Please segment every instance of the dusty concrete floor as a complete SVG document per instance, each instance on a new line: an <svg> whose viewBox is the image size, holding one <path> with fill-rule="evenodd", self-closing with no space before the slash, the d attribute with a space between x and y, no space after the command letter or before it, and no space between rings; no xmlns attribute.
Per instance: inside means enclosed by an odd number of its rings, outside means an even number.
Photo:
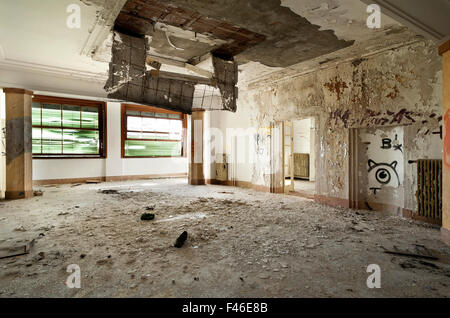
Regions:
<svg viewBox="0 0 450 318"><path fill-rule="evenodd" d="M300 180L296 179L295 181L294 179L294 191L300 192L301 193L305 193L310 195L314 195L315 193L315 182L308 181L304 180Z"/></svg>
<svg viewBox="0 0 450 318"><path fill-rule="evenodd" d="M39 239L29 255L0 260L0 297L301 297L450 297L450 248L439 242L439 230L417 222L367 211L354 211L323 206L310 200L293 196L275 195L230 187L214 186L189 187L184 179L171 179L75 186L42 187L45 195L27 200L0 203L0 249L23 244L34 237ZM420 260L383 253L383 247L414 250L414 244L424 245L442 258L441 261ZM69 274L66 270L69 264L78 264L81 269L81 289L69 289L64 284ZM368 264L378 264L381 268L381 289L367 289ZM189 236L184 248L178 249L171 246L184 229L188 231ZM156 219L152 221L140 221L140 215L150 206L155 206ZM102 189L119 190L118 194L97 193Z"/></svg>

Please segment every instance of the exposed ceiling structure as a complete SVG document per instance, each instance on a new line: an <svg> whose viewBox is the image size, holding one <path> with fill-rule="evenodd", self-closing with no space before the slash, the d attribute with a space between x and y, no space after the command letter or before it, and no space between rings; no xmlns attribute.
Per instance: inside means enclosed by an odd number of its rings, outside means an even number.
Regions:
<svg viewBox="0 0 450 318"><path fill-rule="evenodd" d="M238 63L244 64L250 61L259 62L267 66L276 67L286 67L351 45L353 41L339 40L330 29L321 31L319 26L312 24L286 7L282 7L280 0L250 0L246 1L238 0L226 0L210 1L206 6L204 1L198 0L171 0L167 1L147 0L128 0L116 21L116 29L129 34L146 35L152 38L151 46L157 55L170 56L188 61L194 61L209 52L226 59L235 56ZM210 40L201 41L202 37Z"/></svg>
<svg viewBox="0 0 450 318"><path fill-rule="evenodd" d="M239 88L266 79L276 79L328 66L373 52L416 40L419 30L411 26L409 30L404 27L407 23L391 14L383 4L394 0L374 1L382 6L382 29L369 29L366 24L368 5L360 0L270 0L266 1L246 0L216 0L212 1L190 0L159 1L163 4L155 10L154 15L166 8L172 14L150 18L152 9L147 5L155 1L99 0L48 0L42 3L31 0L2 1L0 16L0 82L8 86L25 87L39 91L50 90L77 92L87 96L105 96L105 92L101 90L108 77L108 67L112 57L112 29L133 18L135 26L153 26L147 31L130 29L129 33L146 34L150 42L150 58L162 64L160 71L172 72L206 78L214 77L214 68L210 54L202 54L228 47L227 55L237 54L233 58L239 65ZM395 0L395 4L407 3L411 8L403 8L415 25L423 25L442 34L448 19L438 18L447 14L449 0L435 0L431 3L420 0ZM74 3L81 6L82 24L80 29L69 29L65 27L67 16L67 6ZM204 33L194 31L193 24L200 29L200 24L194 24L196 19L213 23L205 26ZM177 19L181 13L189 13L196 17L190 20L192 25ZM134 17L124 18L123 14L128 13ZM216 25L220 23L215 30L207 29ZM143 8L136 12L132 6ZM231 46L242 50L231 51ZM65 78L66 82L54 78Z"/></svg>
<svg viewBox="0 0 450 318"><path fill-rule="evenodd" d="M332 30L320 30L320 26L311 24L307 19L282 6L280 0L247 0L224 0L212 1L205 5L204 1L192 0L172 0L168 1L148 0L128 0L115 21L114 29L125 38L146 39L148 43L142 43L146 48L146 61L141 58L137 67L132 54L138 49L131 48L131 54L123 45L123 41L113 40L109 80L105 88L110 91L109 97L154 105L174 109L177 103L169 102L190 99L189 103L180 105L178 109L189 114L194 104L195 90L188 96L175 96L172 86L178 91L189 82L194 85L203 84L201 80L181 78L170 78L159 72L162 64L176 65L181 62L186 68L205 76L197 66L209 56L213 57L214 73L206 76L215 80L209 86L218 87L222 101L222 107L217 109L236 111L237 90L237 64L256 62L268 67L287 67L352 45L354 41L339 40ZM145 63L156 69L156 72L147 72ZM155 81L158 89L164 88L164 94L152 89ZM236 66L227 66L227 60ZM164 95L163 99L156 98L157 95ZM200 108L207 109L203 103ZM219 68L219 64L227 67ZM220 68L224 73L218 73ZM140 73L135 70L140 69Z"/></svg>

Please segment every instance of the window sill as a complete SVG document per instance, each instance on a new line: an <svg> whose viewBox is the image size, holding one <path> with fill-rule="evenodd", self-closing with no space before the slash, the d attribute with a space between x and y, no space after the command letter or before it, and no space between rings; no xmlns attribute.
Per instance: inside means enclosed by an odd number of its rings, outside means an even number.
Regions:
<svg viewBox="0 0 450 318"><path fill-rule="evenodd" d="M102 156L79 156L81 157L73 156L33 156L32 158L33 160L37 160L56 159L106 159L106 157Z"/></svg>
<svg viewBox="0 0 450 318"><path fill-rule="evenodd" d="M185 156L122 156L122 159L150 159L167 158L188 158Z"/></svg>

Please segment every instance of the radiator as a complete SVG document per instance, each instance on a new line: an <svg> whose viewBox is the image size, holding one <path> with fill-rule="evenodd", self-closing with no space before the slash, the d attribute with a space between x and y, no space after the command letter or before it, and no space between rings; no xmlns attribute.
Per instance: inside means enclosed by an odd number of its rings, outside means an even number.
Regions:
<svg viewBox="0 0 450 318"><path fill-rule="evenodd" d="M417 160L417 167L418 189L416 194L418 206L418 215L429 218L436 219L442 219L442 160Z"/></svg>
<svg viewBox="0 0 450 318"><path fill-rule="evenodd" d="M304 178L308 179L309 177L309 154L305 154L295 153L294 156L294 177L299 178Z"/></svg>

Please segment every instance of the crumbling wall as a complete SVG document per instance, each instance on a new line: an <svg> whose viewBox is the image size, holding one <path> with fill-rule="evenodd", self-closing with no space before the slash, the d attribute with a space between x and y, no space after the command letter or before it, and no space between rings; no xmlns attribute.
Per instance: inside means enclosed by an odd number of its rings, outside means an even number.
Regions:
<svg viewBox="0 0 450 318"><path fill-rule="evenodd" d="M408 156L416 159L430 155L423 152L423 139L432 136L437 149L442 141L439 133L442 128L441 99L442 101L441 62L434 44L424 41L418 41L412 44L378 53L366 58L343 63L335 67L316 71L263 86L256 85L245 91L241 89L238 109L247 108L252 113L250 121L258 131L269 126L271 122L313 117L318 118L317 122L319 150L317 156L318 160L316 180L316 189L319 195L342 199L348 199L349 128L361 128L399 126L405 126L404 141L412 151ZM270 165L269 149L270 145L266 138L255 145L256 161L253 165L252 183L269 186L268 178L261 173ZM406 167L405 172L405 187L408 191L404 196L410 198L414 197L414 190L408 187L415 178L414 171ZM414 202L409 202L408 206L414 209Z"/></svg>

